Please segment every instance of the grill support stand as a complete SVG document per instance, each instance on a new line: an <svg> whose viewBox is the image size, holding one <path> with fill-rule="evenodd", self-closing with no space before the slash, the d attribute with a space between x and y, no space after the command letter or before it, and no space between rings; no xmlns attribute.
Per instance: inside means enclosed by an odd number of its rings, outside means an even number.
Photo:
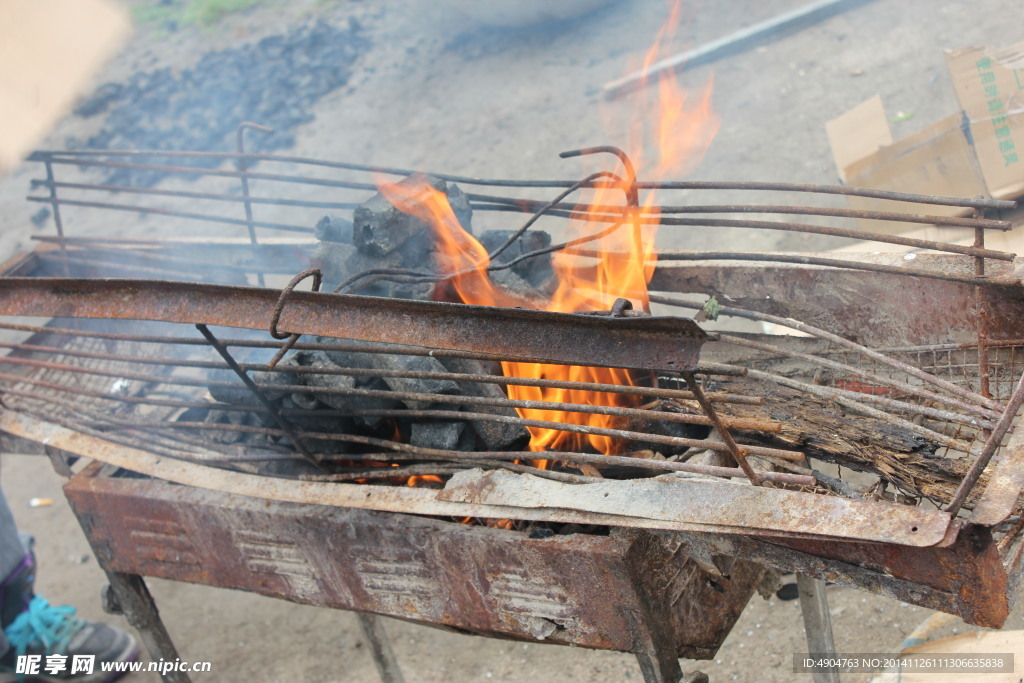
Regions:
<svg viewBox="0 0 1024 683"><path fill-rule="evenodd" d="M357 611L356 616L365 638L369 645L378 672L382 683L404 683L404 678L399 665L391 647L389 638L382 620L376 615Z"/></svg>
<svg viewBox="0 0 1024 683"><path fill-rule="evenodd" d="M143 642L152 659L173 662L179 659L179 655L164 625L152 596L148 589L142 576L105 570L110 584L104 592L103 608L111 614L124 614L130 624L138 631ZM191 679L186 672L170 671L161 674L161 680L165 683L191 683Z"/></svg>
<svg viewBox="0 0 1024 683"><path fill-rule="evenodd" d="M836 653L826 592L826 582L803 574L797 574L797 581L801 608L808 647L808 651L812 657L819 656L832 656ZM813 673L813 683L839 683L840 679L837 671Z"/></svg>

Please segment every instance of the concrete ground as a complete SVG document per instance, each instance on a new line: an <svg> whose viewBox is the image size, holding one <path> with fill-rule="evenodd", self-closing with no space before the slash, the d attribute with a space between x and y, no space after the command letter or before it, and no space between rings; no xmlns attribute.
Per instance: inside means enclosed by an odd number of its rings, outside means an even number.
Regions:
<svg viewBox="0 0 1024 683"><path fill-rule="evenodd" d="M294 154L494 177L578 177L582 166L557 158L558 151L595 144L626 144L640 93L608 103L600 95L601 86L635 66L668 14L662 1L618 1L586 17L553 26L527 29L485 28L444 3L268 1L252 11L227 17L209 33L189 28L166 35L145 27L98 81L123 79L135 69L163 66L191 67L204 52L255 39L317 16L334 23L357 19L373 42L348 86L316 104L316 120L298 131ZM829 183L836 179L824 123L878 92L892 117L896 139L957 110L942 50L972 45L1005 46L1022 39L1020 3L1012 0L982 0L938 3L927 0L876 0L776 41L681 74L680 85L696 93L713 78L713 106L721 125L703 160L692 159L685 178ZM150 585L184 659L213 661L213 673L196 681L373 681L376 675L353 616L249 595L153 580ZM407 681L619 681L642 680L632 655L474 638L390 620L386 622ZM45 460L5 453L0 478L20 525L38 537L40 591L53 602L75 604L86 618L109 619L99 611L98 592L104 580ZM684 670L702 669L715 680L792 681L791 654L806 650L797 603L754 598L713 662L684 662ZM929 611L835 586L829 592L838 647L845 652L892 652ZM737 0L726 4L700 0L684 5L679 32L666 48L671 52L693 47L798 6L806 0ZM53 230L29 222L39 207L22 199L41 169L27 163L0 182L0 259L33 246L31 236ZM798 236L665 229L658 245L671 248L814 249L835 244ZM134 215L83 215L68 215L69 234L152 235L152 225ZM95 123L68 116L41 147L62 149L70 136L86 137ZM28 507L33 497L53 498L53 506ZM157 681L150 673L128 678L132 681ZM960 624L948 626L940 635L970 628ZM1007 627L1021 628L1019 609Z"/></svg>

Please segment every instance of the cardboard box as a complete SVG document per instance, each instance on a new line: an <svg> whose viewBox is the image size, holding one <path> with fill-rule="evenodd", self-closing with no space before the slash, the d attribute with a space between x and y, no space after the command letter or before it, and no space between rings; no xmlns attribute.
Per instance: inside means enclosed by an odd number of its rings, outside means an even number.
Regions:
<svg viewBox="0 0 1024 683"><path fill-rule="evenodd" d="M990 196L1000 199L1013 198L1024 194L1024 41L1008 49L968 48L947 53L947 61L958 100L969 122L974 147Z"/></svg>
<svg viewBox="0 0 1024 683"><path fill-rule="evenodd" d="M877 95L827 124L827 131L840 177L851 186L947 196L987 196L1008 200L1024 195L1024 41L1009 49L969 48L947 52L947 62L961 110L923 130L894 142L880 98ZM970 210L850 198L850 206L857 209L913 212L939 216L966 215ZM864 220L862 228L877 232L921 232L918 226ZM949 233L950 228L931 228L929 238L954 241L961 236Z"/></svg>

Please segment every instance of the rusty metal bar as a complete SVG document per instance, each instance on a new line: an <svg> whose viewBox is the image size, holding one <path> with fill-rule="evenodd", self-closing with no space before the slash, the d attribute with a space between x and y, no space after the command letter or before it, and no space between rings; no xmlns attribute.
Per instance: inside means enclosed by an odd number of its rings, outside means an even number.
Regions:
<svg viewBox="0 0 1024 683"><path fill-rule="evenodd" d="M768 381L832 400L850 409L919 434L933 442L970 455L979 455L978 451L972 449L970 444L962 440L953 438L882 411L870 407L851 399L838 395L827 387L821 387L802 382L771 373L754 370L749 370L751 378Z"/></svg>
<svg viewBox="0 0 1024 683"><path fill-rule="evenodd" d="M691 439L639 432L529 419L521 417L457 411L433 410L350 410L345 413L351 416L430 418L500 422L553 429L668 445L715 450L728 450L727 445L715 441ZM176 385L207 387L211 386L234 387L235 383L210 380L165 377L120 371L87 368L52 362L0 357L0 363L78 372L133 380ZM439 394L421 394L380 390L328 388L316 388L319 392L332 394L415 400L433 402L476 405L470 399L478 399L483 397L462 397ZM803 460L803 453L757 446L746 446L750 453L797 461ZM281 391L309 391L310 387L303 385L275 385L274 389ZM585 412L598 407L575 404L564 404L564 409L573 412ZM641 417L658 420L671 413L640 410ZM309 438L309 433L302 432L303 437Z"/></svg>
<svg viewBox="0 0 1024 683"><path fill-rule="evenodd" d="M974 487L1011 425L1024 400L1024 376L1023 374L1014 391L1002 416L988 437L975 461L961 482L947 508L951 515L955 516L959 511Z"/></svg>
<svg viewBox="0 0 1024 683"><path fill-rule="evenodd" d="M807 215L900 222L934 225L945 225L969 228L979 228L1007 231L1014 227L1010 221L950 216L938 216L841 208L807 206L731 204L727 205L657 206L645 207L640 210L640 215L730 213L749 213ZM531 213L541 206L540 200L512 198L468 193L468 197L476 202L474 209ZM549 209L567 211L581 211L595 214L620 212L622 206L592 204L585 207L565 202L552 204ZM489 202L495 206L482 203Z"/></svg>
<svg viewBox="0 0 1024 683"><path fill-rule="evenodd" d="M678 189L776 191L810 193L865 197L912 203L997 209L1011 209L1016 207L1016 202L982 198L955 198L844 186L769 182L689 181L660 182L654 181L637 181L637 189ZM412 175L413 170L390 167L325 161L304 157L266 154L240 154L229 152L200 152L153 150L76 150L72 151L39 151L32 154L28 160L75 165L90 164L80 158L100 156L233 159L242 156L250 160L275 161L391 175ZM575 180L536 180L526 181L487 179L430 172L429 174L444 180L463 184L523 188L565 188L575 184ZM185 168L182 172L203 173L206 169ZM143 165L128 164L129 168Z"/></svg>
<svg viewBox="0 0 1024 683"><path fill-rule="evenodd" d="M729 433L725 425L719 417L710 402L704 397L702 389L692 373L683 373L683 377L702 409L710 420L735 461L745 473L752 484L756 486L760 484L762 480L760 472L755 471L747 460L748 449L737 444Z"/></svg>
<svg viewBox="0 0 1024 683"><path fill-rule="evenodd" d="M981 280L977 277L959 276L918 268L895 266L848 260L797 254L777 254L742 252L694 252L660 251L657 256L657 261L746 261L788 263L819 266L876 272L909 277L919 277L977 285L1012 285L1012 282Z"/></svg>
<svg viewBox="0 0 1024 683"><path fill-rule="evenodd" d="M306 208L350 210L360 206L360 202L328 202L309 200L260 197L241 197L237 195L220 193L177 190L126 185L116 185L101 183L79 183L60 181L54 181L52 187L88 191L135 194L240 203L245 203ZM50 187L51 182L43 180L33 180L32 187Z"/></svg>
<svg viewBox="0 0 1024 683"><path fill-rule="evenodd" d="M976 292L979 322L978 331L978 344L977 348L979 372L980 394L987 398L991 398L990 387L990 380L989 359L987 345L988 329L987 295L982 287L976 287ZM975 273L978 278L983 278L985 274L985 259L979 255L975 260ZM983 248L985 243L984 229L976 228L975 232L974 247ZM982 209L975 209L974 213L977 218L983 217Z"/></svg>
<svg viewBox="0 0 1024 683"><path fill-rule="evenodd" d="M322 469L320 464L307 449L294 427L290 422L279 414L272 403L263 392L241 367L240 368L225 346L212 334L206 325L197 323L196 327L263 406L285 434L290 438L297 451L313 466Z"/></svg>
<svg viewBox="0 0 1024 683"><path fill-rule="evenodd" d="M143 213L149 214L243 226L248 227L250 223L245 220L215 215L164 209L158 207L67 199L58 199L39 197L26 197L28 201L51 204L55 212L62 205L66 205ZM261 221L253 221L252 225L256 227L313 234L313 229L308 227Z"/></svg>
<svg viewBox="0 0 1024 683"><path fill-rule="evenodd" d="M590 365L642 369L679 371L696 370L699 349L707 335L691 320L676 318L614 318L524 310L334 294L294 292L282 319L282 326L297 333L417 346L427 348L456 349L499 354L503 359L528 362L577 364L584 357ZM144 320L266 329L280 294L277 290L220 286L192 283L128 280L92 280L51 278L0 278L0 315L89 317Z"/></svg>
<svg viewBox="0 0 1024 683"><path fill-rule="evenodd" d="M248 161L241 157L236 160L238 170L241 174L240 178L247 228L251 244L257 245L258 241L256 235L247 173ZM269 133L273 132L273 128L252 122L241 122L236 129L236 146L239 154L244 154L244 130L251 129ZM265 279L262 272L257 272L258 283L260 287L265 287Z"/></svg>
<svg viewBox="0 0 1024 683"><path fill-rule="evenodd" d="M661 216L629 215L629 221L639 224L690 227L715 227L774 230L826 235L862 241L864 240L973 256L982 256L999 260L1012 261L1016 256L1011 253L889 234L868 232L861 230L785 222L702 218L680 218ZM602 214L593 213L583 210L550 210L546 215L586 221L612 223L627 216L621 211Z"/></svg>
<svg viewBox="0 0 1024 683"><path fill-rule="evenodd" d="M418 457L458 461L473 460L492 460L551 459L602 466L622 466L666 472L679 472L729 478L747 478L741 469L644 458L555 451L453 451L422 447L375 437L329 432L307 432L302 433L305 438L336 441L385 448ZM96 415L78 406L71 406L52 396L19 390L9 390L8 393L56 405L88 417L105 429L120 427L125 429L159 431L176 429L210 431L224 431L272 436L288 436L283 430L256 426L198 422L163 422L121 418L113 415ZM43 422L50 422L86 433L93 432L89 424L65 420L52 412L45 415L26 410L18 410ZM763 472L763 479L779 483L812 486L816 483L813 476L773 472ZM367 457L376 457L375 454L341 454L325 456L323 460L356 460ZM152 446L148 442L131 447L147 449Z"/></svg>
<svg viewBox="0 0 1024 683"><path fill-rule="evenodd" d="M638 386L512 377L497 375L340 367L324 368L306 368L299 366L267 368L264 364L240 363L242 369L297 374L313 374L411 378L462 381L503 385L530 386L603 392L657 398L691 400L695 397L687 391ZM0 347L29 352L42 352L66 356L155 365L179 365L185 367L220 368L227 367L217 362L101 353L41 345L0 342ZM409 356L409 349L390 347L380 350L364 345L341 345L297 344L298 349L356 350L360 352L387 353ZM127 341L157 343L194 342L198 345L206 345L197 340L169 337L147 337L125 336L108 333L97 333L97 337ZM746 368L711 363L698 366L697 374L745 376ZM705 395L713 402L728 402L740 404L761 405L764 399L711 391ZM84 331L66 330L20 325L9 326L0 322L0 329L16 329L39 332L60 332L70 335L93 336ZM246 340L220 339L227 346L247 346ZM268 343L259 345L267 348L275 348L276 344ZM763 428L770 431L772 423L765 421Z"/></svg>
<svg viewBox="0 0 1024 683"><path fill-rule="evenodd" d="M946 380L942 379L908 364L840 336L796 320L750 310L727 306L723 306L719 309L721 314L773 323L816 336L867 356L879 362L904 372L945 390L965 400L971 401L994 411L1000 411L990 416L997 418L1005 406L993 400L962 388ZM704 305L690 301L651 295L651 301L668 305L700 310Z"/></svg>
<svg viewBox="0 0 1024 683"><path fill-rule="evenodd" d="M1000 413L967 404L891 378L871 373L855 366L842 363L818 356L728 335L719 335L720 341L727 343L803 360L810 363L842 372L861 376L880 385L893 387L912 395L937 401L956 407L972 415L982 415L995 419L999 419ZM752 372L748 368L748 375Z"/></svg>
<svg viewBox="0 0 1024 683"><path fill-rule="evenodd" d="M626 440L682 447L730 452L729 447L723 442L662 435L651 433L558 422L484 413L438 410L410 410L402 410L401 415L412 418L429 418L455 420L464 419L478 421L498 422L551 429L559 431L604 436ZM742 446L751 454L775 457L792 461L804 461L804 454L796 451L749 445ZM394 411L374 410L352 410L348 414L354 416L375 416L394 413Z"/></svg>
<svg viewBox="0 0 1024 683"><path fill-rule="evenodd" d="M270 388L277 391L388 399L460 405L506 407L606 415L708 426L712 424L707 416L615 406L524 400L418 392L401 392L384 389L369 389L334 387L313 387L301 384L262 384L253 382L258 389ZM11 357L0 357L0 364L34 367L84 374L88 374L161 384L205 387L237 387L235 383L225 381L167 377L159 375L87 367L51 361ZM726 418L723 423L735 429L780 432L781 424L773 421L751 418ZM259 364L240 364L236 362L232 365L200 361L184 361L175 363L182 367L221 369L266 371L267 367ZM276 368L272 370L290 374L352 374L360 376L385 376L374 370L357 370L341 373L313 367L297 368ZM119 358L115 355L82 352L65 354L127 362L137 362L131 357ZM457 373L428 373L457 381L467 381L464 376ZM0 378L38 382L39 380L0 373ZM51 386L82 395L92 395L76 387ZM409 415L406 410L394 410L379 414L389 416ZM95 397L122 401L127 398L112 394L102 394ZM209 403L202 406L214 408L223 408L231 404ZM161 365L154 359L141 359L143 363ZM388 376L409 376L409 371L397 374ZM323 415L332 411L308 411ZM296 414L308 414L304 411Z"/></svg>
<svg viewBox="0 0 1024 683"><path fill-rule="evenodd" d="M49 161L45 161L45 167L48 181L50 184L50 198L53 203L52 207L54 223L57 231L61 252L64 262L64 272L65 276L70 276L70 267L68 260L67 248L64 239L64 229L59 207L56 187L54 184L54 174L52 165Z"/></svg>

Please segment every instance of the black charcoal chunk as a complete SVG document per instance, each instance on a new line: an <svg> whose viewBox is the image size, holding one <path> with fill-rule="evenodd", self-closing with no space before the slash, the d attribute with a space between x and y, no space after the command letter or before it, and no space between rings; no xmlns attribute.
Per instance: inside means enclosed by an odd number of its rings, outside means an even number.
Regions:
<svg viewBox="0 0 1024 683"><path fill-rule="evenodd" d="M451 451L458 450L466 427L465 422L418 422L412 424L410 439L411 444L418 447L439 449Z"/></svg>
<svg viewBox="0 0 1024 683"><path fill-rule="evenodd" d="M554 278L550 252L523 260L509 269L535 288L542 289L549 286ZM493 260L494 265L506 264L525 254L541 250L551 246L551 237L547 232L538 230L527 230ZM507 242L515 232L510 230L491 230L481 234L479 239L484 248L491 253Z"/></svg>
<svg viewBox="0 0 1024 683"><path fill-rule="evenodd" d="M321 241L348 244L352 245L353 226L352 222L348 220L337 216L330 215L326 215L317 222L315 229L315 234L317 239Z"/></svg>
<svg viewBox="0 0 1024 683"><path fill-rule="evenodd" d="M355 210L353 216L353 242L360 251L378 257L389 254L401 246L410 238L425 231L430 231L430 227L418 218L400 211L383 196L378 193ZM459 188L442 180L428 176L415 175L398 182L395 188L396 193L413 192L426 180L430 186L446 195L455 217L467 232L471 232L472 211L468 199Z"/></svg>
<svg viewBox="0 0 1024 683"><path fill-rule="evenodd" d="M520 450L528 444L531 437L527 428L522 425L486 420L470 420L473 429L483 442L488 451ZM471 359L449 358L440 358L439 360L448 371L467 374L501 374L493 372L494 364ZM496 398L506 398L505 392L495 384L465 381L457 383L463 395ZM471 411L476 412L511 417L518 417L514 408L497 406L472 406Z"/></svg>

